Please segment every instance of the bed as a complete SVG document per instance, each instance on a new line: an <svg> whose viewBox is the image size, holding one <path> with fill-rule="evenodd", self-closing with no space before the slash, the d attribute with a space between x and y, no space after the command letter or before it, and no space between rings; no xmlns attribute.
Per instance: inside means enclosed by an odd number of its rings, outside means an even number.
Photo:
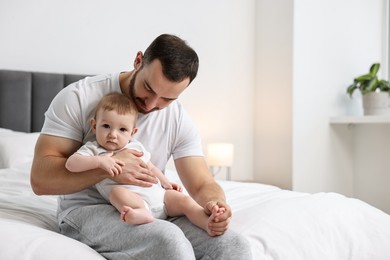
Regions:
<svg viewBox="0 0 390 260"><path fill-rule="evenodd" d="M256 183L229 181L218 181L226 193L227 199L233 210L232 228L245 236L250 244L254 259L338 259L358 259L381 260L390 259L390 215L362 201L334 193L320 193L312 194L283 190L273 186ZM103 259L100 255L84 244L59 234L56 219L56 196L37 196L32 192L29 181L34 146L43 122L43 114L55 94L62 88L84 76L63 74L0 70L0 259L28 259L37 260L54 259L58 260L73 259ZM167 171L168 178L178 181L175 171Z"/></svg>

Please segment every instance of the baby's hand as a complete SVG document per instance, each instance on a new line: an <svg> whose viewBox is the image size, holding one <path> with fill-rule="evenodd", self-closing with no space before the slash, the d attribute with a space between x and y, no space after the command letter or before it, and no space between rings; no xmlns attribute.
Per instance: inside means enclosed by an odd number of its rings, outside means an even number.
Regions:
<svg viewBox="0 0 390 260"><path fill-rule="evenodd" d="M122 168L125 164L120 160L114 158L113 159L112 154L112 153L107 155L101 156L99 158L99 167L107 172L108 172L111 177L114 177L122 173Z"/></svg>
<svg viewBox="0 0 390 260"><path fill-rule="evenodd" d="M161 182L161 185L164 189L169 190L173 189L173 186L167 181L165 182Z"/></svg>
<svg viewBox="0 0 390 260"><path fill-rule="evenodd" d="M172 189L177 190L175 191L182 192L183 190L183 189L181 185L176 183L171 183Z"/></svg>

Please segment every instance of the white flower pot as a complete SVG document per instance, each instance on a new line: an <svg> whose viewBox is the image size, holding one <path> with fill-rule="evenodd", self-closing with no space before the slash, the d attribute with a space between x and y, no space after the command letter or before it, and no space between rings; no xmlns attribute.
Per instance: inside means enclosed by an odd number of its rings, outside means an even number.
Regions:
<svg viewBox="0 0 390 260"><path fill-rule="evenodd" d="M363 105L364 115L382 115L389 114L390 110L389 109L389 94L386 92L371 92L363 95Z"/></svg>

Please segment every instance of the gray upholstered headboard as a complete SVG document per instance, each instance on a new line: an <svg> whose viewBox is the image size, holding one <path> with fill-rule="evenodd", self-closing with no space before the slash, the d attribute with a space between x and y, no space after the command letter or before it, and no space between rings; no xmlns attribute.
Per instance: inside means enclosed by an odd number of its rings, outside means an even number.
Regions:
<svg viewBox="0 0 390 260"><path fill-rule="evenodd" d="M85 77L84 75L49 73L6 70L0 70L0 128L6 128L18 131L29 132L40 132L44 121L44 114L55 95L63 88L73 82Z"/></svg>

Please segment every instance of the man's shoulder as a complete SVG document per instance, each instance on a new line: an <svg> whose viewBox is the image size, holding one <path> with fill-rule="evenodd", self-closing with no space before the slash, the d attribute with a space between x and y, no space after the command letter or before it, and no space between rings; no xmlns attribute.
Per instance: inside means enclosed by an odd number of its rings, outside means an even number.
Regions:
<svg viewBox="0 0 390 260"><path fill-rule="evenodd" d="M84 77L85 83L93 84L97 84L101 82L106 82L108 80L115 80L115 76L116 78L118 73L111 73L107 74L102 74L93 76L89 76L85 78Z"/></svg>

